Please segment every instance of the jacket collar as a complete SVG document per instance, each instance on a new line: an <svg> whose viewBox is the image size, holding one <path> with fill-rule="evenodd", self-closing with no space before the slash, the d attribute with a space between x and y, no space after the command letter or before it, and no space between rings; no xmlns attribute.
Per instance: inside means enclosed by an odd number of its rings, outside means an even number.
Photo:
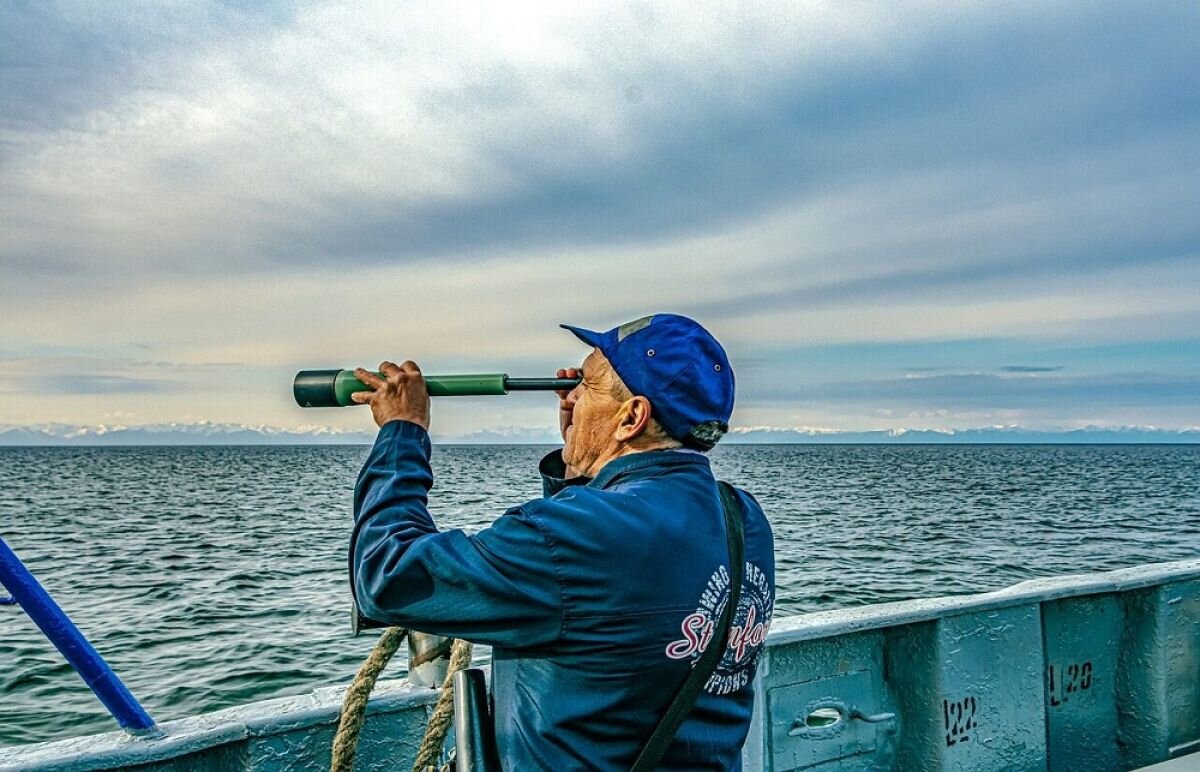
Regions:
<svg viewBox="0 0 1200 772"><path fill-rule="evenodd" d="M642 470L692 465L710 468L710 462L707 456L698 452L686 450L667 449L644 451L621 456L608 462L587 485L594 488L603 489L609 488L617 478L630 474L636 475Z"/></svg>

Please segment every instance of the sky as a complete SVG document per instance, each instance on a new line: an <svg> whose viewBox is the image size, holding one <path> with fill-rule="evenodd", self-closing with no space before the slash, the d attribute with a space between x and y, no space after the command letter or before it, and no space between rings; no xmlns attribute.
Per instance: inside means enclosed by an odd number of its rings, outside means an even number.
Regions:
<svg viewBox="0 0 1200 772"><path fill-rule="evenodd" d="M415 359L427 373L497 372L534 377L580 361L587 353L559 322L604 329L653 312L683 313L702 321L727 347L739 384L733 426L848 430L985 427L1200 426L1200 4L1101 2L909 3L489 3L11 2L0 5L0 425L214 423L362 430L372 424L365 409L300 410L290 398L294 371ZM434 435L553 427L557 411L550 394L436 401Z"/></svg>

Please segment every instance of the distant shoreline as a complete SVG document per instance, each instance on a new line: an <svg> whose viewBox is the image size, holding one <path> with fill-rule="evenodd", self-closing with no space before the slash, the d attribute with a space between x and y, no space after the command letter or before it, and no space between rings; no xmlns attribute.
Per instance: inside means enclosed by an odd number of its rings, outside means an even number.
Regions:
<svg viewBox="0 0 1200 772"><path fill-rule="evenodd" d="M747 426L734 428L722 441L722 445L1046 445L1181 445L1200 444L1200 428L1165 428L1145 426L1093 426L1070 429L1033 429L1016 426L998 426L956 429L883 429L856 431L796 427ZM195 424L152 424L136 426L77 425L73 424L0 425L0 447L93 447L268 446L349 446L373 444L375 436L374 430L345 430L318 426L295 429L276 427L204 422ZM462 434L436 434L432 441L439 446L553 446L562 444L554 428L499 427Z"/></svg>
<svg viewBox="0 0 1200 772"><path fill-rule="evenodd" d="M1011 440L883 441L828 440L768 442L764 441L732 442L724 443L718 447L793 447L797 446L886 447L999 447L1057 446L1130 447L1200 445L1200 439L1156 440L1029 440L1015 441ZM58 443L28 443L0 444L0 450L17 449L146 449L187 448L334 448L371 447L371 441L310 443L300 442L266 442L248 443L228 442L125 443L69 442ZM432 444L439 447L490 448L558 447L562 443L526 442L473 442L439 441L435 439Z"/></svg>

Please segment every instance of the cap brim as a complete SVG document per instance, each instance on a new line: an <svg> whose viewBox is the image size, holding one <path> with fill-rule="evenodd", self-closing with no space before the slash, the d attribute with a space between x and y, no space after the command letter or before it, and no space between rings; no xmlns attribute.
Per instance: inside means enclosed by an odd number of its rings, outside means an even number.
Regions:
<svg viewBox="0 0 1200 772"><path fill-rule="evenodd" d="M573 333L579 339L586 344L595 347L599 348L604 334L590 330L565 324L559 324L560 327Z"/></svg>

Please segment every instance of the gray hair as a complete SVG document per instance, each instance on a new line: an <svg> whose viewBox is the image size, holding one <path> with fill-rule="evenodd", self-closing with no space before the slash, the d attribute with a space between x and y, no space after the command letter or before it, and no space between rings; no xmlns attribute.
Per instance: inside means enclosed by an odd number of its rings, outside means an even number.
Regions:
<svg viewBox="0 0 1200 772"><path fill-rule="evenodd" d="M646 439L666 447L680 447L685 444L669 433L652 414L645 435ZM635 396L624 383L615 369L610 364L609 369L612 379L610 386L610 395L619 402L627 401Z"/></svg>

